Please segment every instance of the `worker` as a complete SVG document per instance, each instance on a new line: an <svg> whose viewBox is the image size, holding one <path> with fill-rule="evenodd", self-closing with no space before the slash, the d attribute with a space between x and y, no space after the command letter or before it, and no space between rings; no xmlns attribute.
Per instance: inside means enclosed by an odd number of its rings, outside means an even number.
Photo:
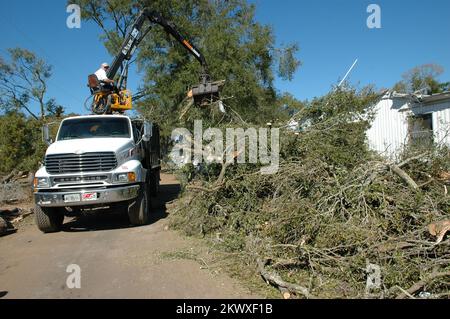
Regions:
<svg viewBox="0 0 450 319"><path fill-rule="evenodd" d="M103 88L109 90L113 91L115 89L114 82L113 80L109 79L106 72L108 71L109 67L108 63L103 63L99 69L95 72L95 74L102 85Z"/></svg>

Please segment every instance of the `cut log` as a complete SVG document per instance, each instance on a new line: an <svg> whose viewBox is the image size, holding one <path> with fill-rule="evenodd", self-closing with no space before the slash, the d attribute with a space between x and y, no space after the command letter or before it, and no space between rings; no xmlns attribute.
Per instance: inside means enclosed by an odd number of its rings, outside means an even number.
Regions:
<svg viewBox="0 0 450 319"><path fill-rule="evenodd" d="M272 272L268 271L265 267L268 261L263 261L258 258L257 263L259 272L265 281L273 285L278 288L285 298L286 292L290 292L299 294L303 295L306 299L315 299L316 297L310 294L308 289L302 286L293 283L285 282L276 272Z"/></svg>
<svg viewBox="0 0 450 319"><path fill-rule="evenodd" d="M291 299L292 295L291 297L291 294L288 289L281 287L279 289L283 296L283 298L287 300L287 299Z"/></svg>
<svg viewBox="0 0 450 319"><path fill-rule="evenodd" d="M20 217L17 217L11 220L10 223L13 224L17 223L23 220L23 216L18 216Z"/></svg>

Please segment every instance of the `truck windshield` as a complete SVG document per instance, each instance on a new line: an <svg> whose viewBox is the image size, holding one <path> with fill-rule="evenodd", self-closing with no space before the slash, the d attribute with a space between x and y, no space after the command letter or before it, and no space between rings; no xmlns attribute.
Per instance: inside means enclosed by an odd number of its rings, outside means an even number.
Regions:
<svg viewBox="0 0 450 319"><path fill-rule="evenodd" d="M87 118L67 120L62 123L57 140L59 141L77 139L100 138L130 138L129 121L125 118L108 118Z"/></svg>

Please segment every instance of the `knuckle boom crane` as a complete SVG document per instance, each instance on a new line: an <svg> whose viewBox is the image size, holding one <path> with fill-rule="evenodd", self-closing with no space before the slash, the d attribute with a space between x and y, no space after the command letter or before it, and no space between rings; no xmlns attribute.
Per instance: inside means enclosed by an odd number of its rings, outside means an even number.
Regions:
<svg viewBox="0 0 450 319"><path fill-rule="evenodd" d="M128 64L140 43L150 30L150 25L143 33L141 29L147 19L152 23L160 25L169 34L174 38L191 54L192 54L201 65L200 84L196 85L188 92L188 97L194 98L194 103L202 105L213 102L219 99L219 90L222 82L212 82L208 70L208 66L205 58L199 49L179 33L174 25L169 22L157 12L145 8L141 12L135 22L125 40L119 52L115 57L107 74L108 79L113 79L121 68L122 70L118 84L114 90L108 89L103 89L101 83L95 75L89 75L88 80L88 85L94 97L91 108L94 113L98 114L102 114L114 112L123 112L132 108L132 97L130 92L124 87L126 82Z"/></svg>

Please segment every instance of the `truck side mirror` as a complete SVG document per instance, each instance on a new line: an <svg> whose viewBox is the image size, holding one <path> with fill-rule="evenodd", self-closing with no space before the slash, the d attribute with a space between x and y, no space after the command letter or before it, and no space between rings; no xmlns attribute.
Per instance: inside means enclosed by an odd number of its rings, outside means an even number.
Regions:
<svg viewBox="0 0 450 319"><path fill-rule="evenodd" d="M144 132L143 135L142 140L145 142L149 142L152 136L152 133L153 129L152 124L146 121L145 121L143 125Z"/></svg>
<svg viewBox="0 0 450 319"><path fill-rule="evenodd" d="M49 127L46 123L42 128L42 137L44 142L48 145L52 144L53 142L52 138L50 136L50 132Z"/></svg>

